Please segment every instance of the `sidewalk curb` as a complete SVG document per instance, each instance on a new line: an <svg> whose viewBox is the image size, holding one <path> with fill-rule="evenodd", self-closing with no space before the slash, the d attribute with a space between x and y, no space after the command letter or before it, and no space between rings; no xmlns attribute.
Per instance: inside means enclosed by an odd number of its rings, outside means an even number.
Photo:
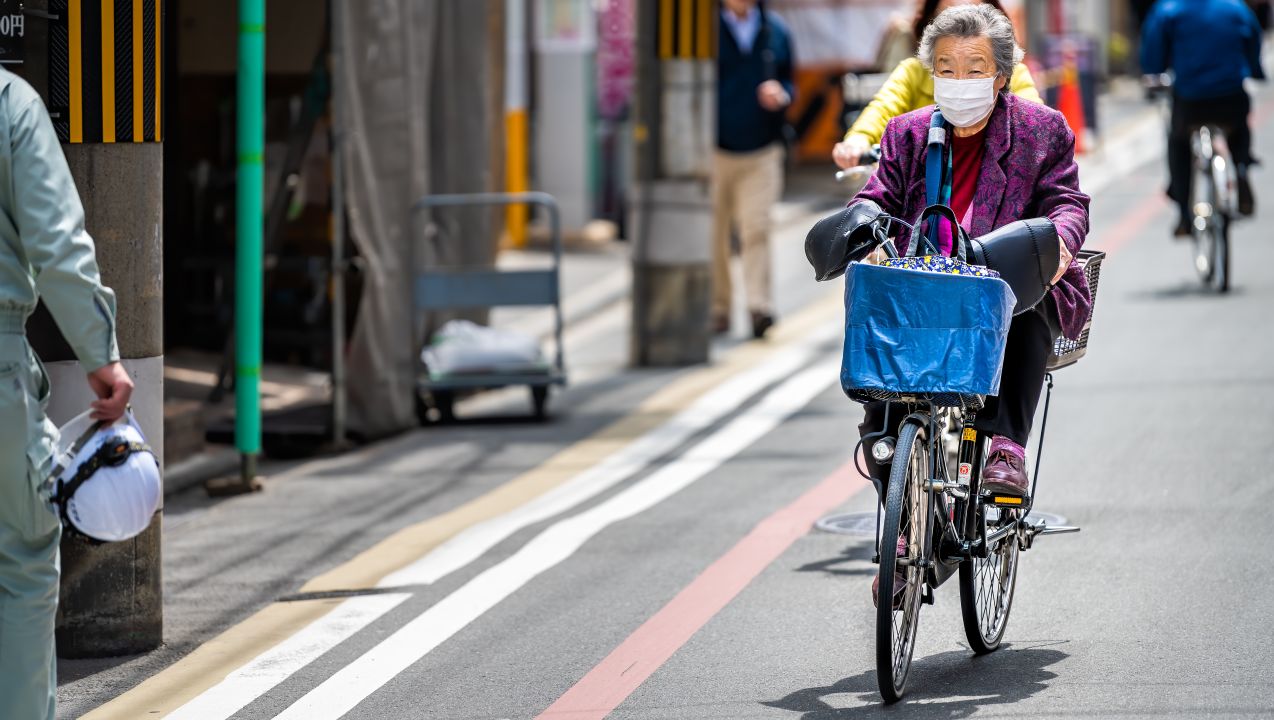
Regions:
<svg viewBox="0 0 1274 720"><path fill-rule="evenodd" d="M567 328L601 314L615 305L631 297L632 275L632 266L630 258L618 269L611 272L600 279L574 293L564 296L562 303L563 325ZM551 326L548 331L545 335L551 335L552 331Z"/></svg>
<svg viewBox="0 0 1274 720"><path fill-rule="evenodd" d="M239 455L233 448L213 446L190 457L164 469L163 477L164 495L169 496L199 485L210 479L231 474L239 469Z"/></svg>
<svg viewBox="0 0 1274 720"><path fill-rule="evenodd" d="M1081 189L1090 196L1098 194L1119 178L1157 159L1162 159L1166 150L1166 131L1163 127L1160 108L1154 103L1145 103L1144 108L1100 138L1097 151L1089 155L1082 155L1076 158L1080 169Z"/></svg>

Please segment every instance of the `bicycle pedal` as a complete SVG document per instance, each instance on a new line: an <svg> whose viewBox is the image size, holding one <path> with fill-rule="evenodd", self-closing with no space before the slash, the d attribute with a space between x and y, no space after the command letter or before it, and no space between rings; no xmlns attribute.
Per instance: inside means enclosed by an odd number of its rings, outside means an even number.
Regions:
<svg viewBox="0 0 1274 720"><path fill-rule="evenodd" d="M1029 499L1019 496L992 493L982 495L984 503L999 507L1014 508L1025 508L1030 506Z"/></svg>

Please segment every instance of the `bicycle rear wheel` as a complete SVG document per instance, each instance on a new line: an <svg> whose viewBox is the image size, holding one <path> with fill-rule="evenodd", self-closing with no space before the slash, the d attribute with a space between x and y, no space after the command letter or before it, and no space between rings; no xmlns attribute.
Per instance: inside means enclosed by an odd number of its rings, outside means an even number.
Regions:
<svg viewBox="0 0 1274 720"><path fill-rule="evenodd" d="M976 655L995 651L1000 645L1007 623L1014 594L1019 555L1018 534L1013 532L991 544L987 558L974 557L963 562L959 569L959 580L963 623L967 639ZM1005 509L987 505L982 510L988 536L997 529L1011 523L1016 524L1021 511Z"/></svg>
<svg viewBox="0 0 1274 720"><path fill-rule="evenodd" d="M880 543L879 592L876 622L876 659L878 683L882 697L887 704L902 698L910 668L918 624L924 576L925 540L929 522L929 504L925 484L930 474L929 451L924 431L917 423L905 423L897 441L886 498L886 506ZM900 573L906 583L896 602L892 602L895 579ZM905 548L903 555L896 556L900 538Z"/></svg>
<svg viewBox="0 0 1274 720"><path fill-rule="evenodd" d="M1213 217L1209 228L1213 235L1212 246L1213 253L1211 282L1216 291L1222 293L1228 292L1230 283L1229 232L1229 218L1224 214L1218 214Z"/></svg>

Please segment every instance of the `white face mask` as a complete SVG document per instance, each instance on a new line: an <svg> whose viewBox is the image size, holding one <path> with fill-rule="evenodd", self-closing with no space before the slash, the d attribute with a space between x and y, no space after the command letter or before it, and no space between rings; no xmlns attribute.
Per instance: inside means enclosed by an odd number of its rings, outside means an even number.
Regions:
<svg viewBox="0 0 1274 720"><path fill-rule="evenodd" d="M969 127L977 124L990 114L996 102L995 76L983 79L967 79L961 80L934 76L934 98L945 119L956 127Z"/></svg>

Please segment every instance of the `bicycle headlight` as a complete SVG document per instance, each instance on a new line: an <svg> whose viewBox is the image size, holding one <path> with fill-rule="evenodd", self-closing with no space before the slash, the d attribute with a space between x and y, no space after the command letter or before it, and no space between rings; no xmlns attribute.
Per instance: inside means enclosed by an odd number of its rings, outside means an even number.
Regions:
<svg viewBox="0 0 1274 720"><path fill-rule="evenodd" d="M871 450L873 458L879 463L884 463L891 460L895 451L895 441L891 438L884 438L874 443Z"/></svg>

